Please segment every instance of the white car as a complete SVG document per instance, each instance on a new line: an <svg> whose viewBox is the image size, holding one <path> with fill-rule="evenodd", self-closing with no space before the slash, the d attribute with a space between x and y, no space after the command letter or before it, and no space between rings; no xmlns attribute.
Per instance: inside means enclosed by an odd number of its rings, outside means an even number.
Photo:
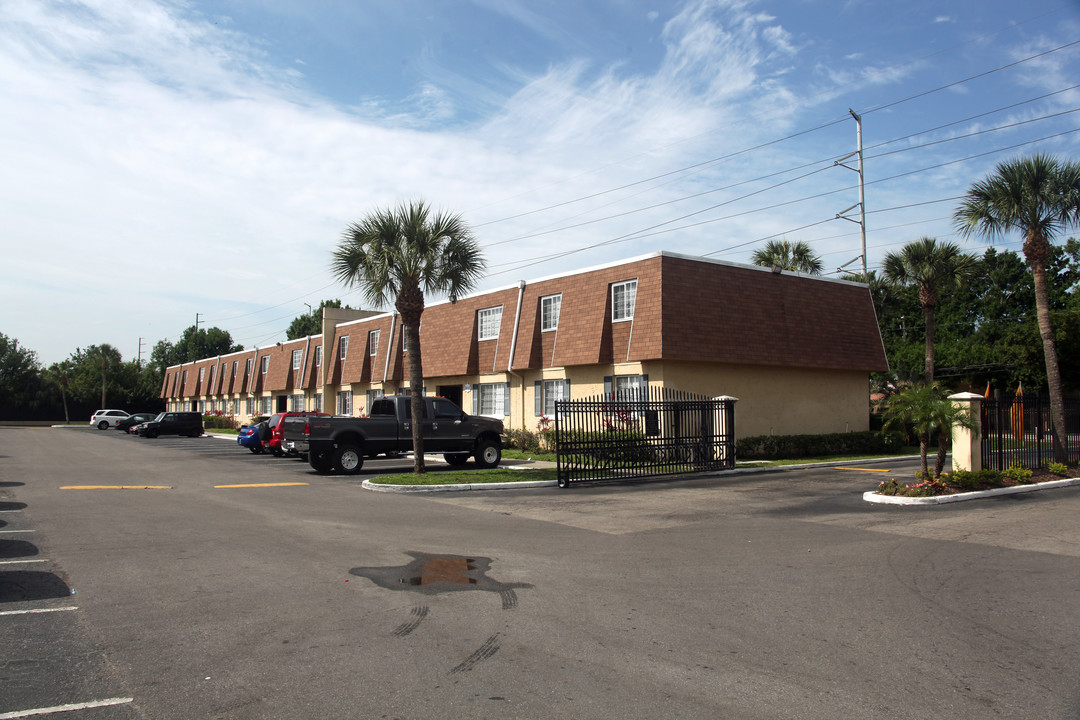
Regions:
<svg viewBox="0 0 1080 720"><path fill-rule="evenodd" d="M90 426L103 430L115 425L119 421L130 416L128 412L116 409L97 410L92 416L89 423Z"/></svg>

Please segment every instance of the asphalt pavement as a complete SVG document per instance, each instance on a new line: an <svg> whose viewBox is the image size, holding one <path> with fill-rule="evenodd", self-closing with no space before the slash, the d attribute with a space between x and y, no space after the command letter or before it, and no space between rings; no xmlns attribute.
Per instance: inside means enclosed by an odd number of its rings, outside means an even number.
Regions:
<svg viewBox="0 0 1080 720"><path fill-rule="evenodd" d="M1080 487L931 507L882 506L864 502L861 494L894 473L914 471L914 461L555 488L402 495L364 491L363 479L409 465L409 460L370 460L358 476L318 476L303 462L252 454L228 441L208 437L141 439L91 429L0 429L0 703L0 719L63 707L65 718L869 718L1080 718L1077 600L1080 583Z"/></svg>

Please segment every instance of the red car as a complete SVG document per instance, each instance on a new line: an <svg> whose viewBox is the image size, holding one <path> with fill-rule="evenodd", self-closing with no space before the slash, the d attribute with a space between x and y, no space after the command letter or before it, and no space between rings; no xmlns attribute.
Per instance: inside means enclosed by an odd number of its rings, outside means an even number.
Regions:
<svg viewBox="0 0 1080 720"><path fill-rule="evenodd" d="M273 414L266 422L269 430L268 436L261 440L264 450L270 452L276 456L280 457L287 454L292 455L297 454L293 451L287 451L282 445L285 417L314 416L331 417L328 413L309 411L298 411Z"/></svg>

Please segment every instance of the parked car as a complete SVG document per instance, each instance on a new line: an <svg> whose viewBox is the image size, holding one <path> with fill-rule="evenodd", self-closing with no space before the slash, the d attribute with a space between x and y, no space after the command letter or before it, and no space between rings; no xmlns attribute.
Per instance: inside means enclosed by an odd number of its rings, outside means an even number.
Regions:
<svg viewBox="0 0 1080 720"><path fill-rule="evenodd" d="M115 423L115 428L123 432L129 432L131 428L139 424L155 419L159 413L155 412L136 412L120 420Z"/></svg>
<svg viewBox="0 0 1080 720"><path fill-rule="evenodd" d="M336 472L353 475L361 470L365 458L385 453L404 453L412 450L411 411L411 397L402 395L380 398L372 403L370 416L365 418L349 417L324 417L290 420L285 429L285 441L294 443L299 454L308 453L308 462L315 471L321 474ZM423 410L422 425L425 452L442 453L449 464L460 466L472 456L479 468L495 468L501 460L503 427L502 420L468 415L450 400L441 397L425 396L422 403Z"/></svg>
<svg viewBox="0 0 1080 720"><path fill-rule="evenodd" d="M96 427L100 430L104 430L115 424L125 418L129 417L129 413L122 410L114 409L97 410L92 416L89 422L90 427Z"/></svg>
<svg viewBox="0 0 1080 720"><path fill-rule="evenodd" d="M267 416L257 416L252 418L251 424L245 424L240 427L237 439L237 445L248 448L253 453L258 454L263 452L263 448L262 435L260 426L266 424Z"/></svg>
<svg viewBox="0 0 1080 720"><path fill-rule="evenodd" d="M163 435L186 435L192 437L200 437L204 432L201 413L195 412L165 412L160 414L154 419L138 426L138 434L142 437L153 438Z"/></svg>
<svg viewBox="0 0 1080 720"><path fill-rule="evenodd" d="M267 432L261 435L264 449L279 457L285 455L298 455L297 451L291 446L287 448L283 446L285 419L292 417L331 417L328 413L313 411L298 411L273 414L265 423Z"/></svg>

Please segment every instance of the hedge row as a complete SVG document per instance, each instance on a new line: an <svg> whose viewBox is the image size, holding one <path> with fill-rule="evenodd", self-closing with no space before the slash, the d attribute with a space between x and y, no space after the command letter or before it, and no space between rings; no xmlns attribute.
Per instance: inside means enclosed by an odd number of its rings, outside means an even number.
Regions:
<svg viewBox="0 0 1080 720"><path fill-rule="evenodd" d="M872 431L813 435L753 436L741 438L736 441L736 457L741 460L764 459L769 460L834 455L854 454L891 453L898 451L903 447L903 435L891 432L885 433Z"/></svg>

